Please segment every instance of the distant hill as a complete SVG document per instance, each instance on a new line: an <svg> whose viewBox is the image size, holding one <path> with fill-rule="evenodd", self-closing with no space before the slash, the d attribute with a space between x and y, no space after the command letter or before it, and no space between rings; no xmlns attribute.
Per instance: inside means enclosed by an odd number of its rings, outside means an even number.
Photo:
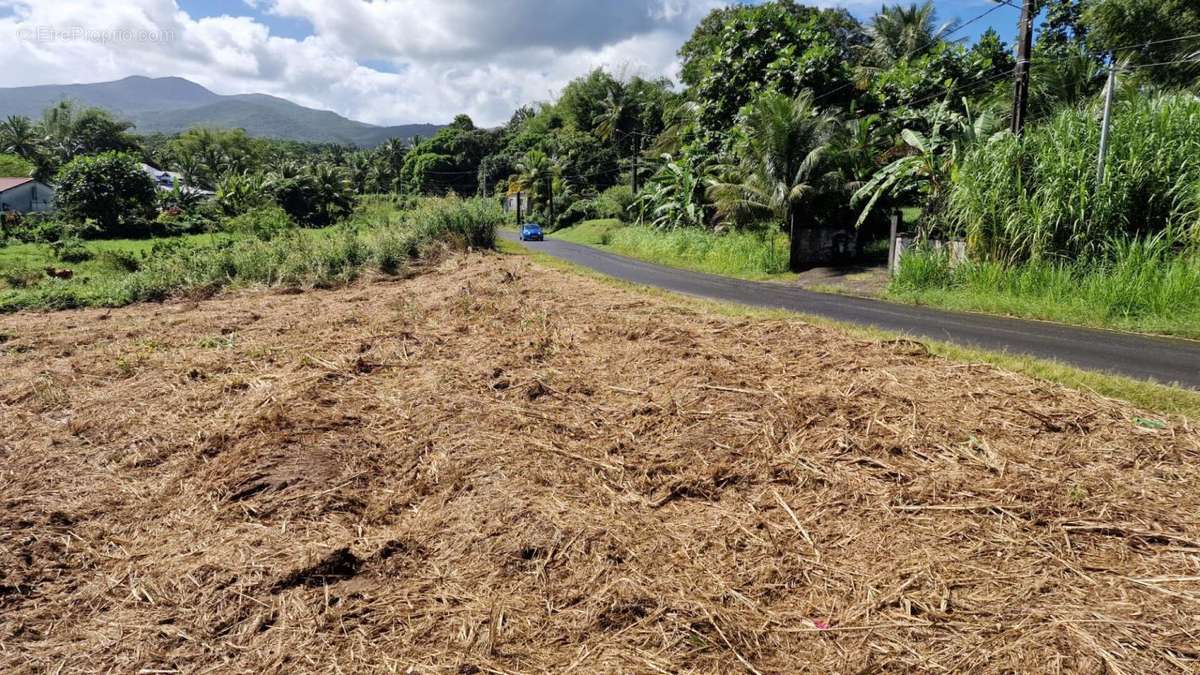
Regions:
<svg viewBox="0 0 1200 675"><path fill-rule="evenodd" d="M135 76L116 81L91 84L49 85L0 89L0 119L15 114L37 119L45 109L65 99L85 105L104 108L134 123L139 133L177 133L195 127L243 128L252 136L302 141L349 144L372 148L391 138L429 137L444 125L418 124L383 127L350 120L335 113L307 108L281 98L261 94L219 95L191 81L180 78L150 78Z"/></svg>

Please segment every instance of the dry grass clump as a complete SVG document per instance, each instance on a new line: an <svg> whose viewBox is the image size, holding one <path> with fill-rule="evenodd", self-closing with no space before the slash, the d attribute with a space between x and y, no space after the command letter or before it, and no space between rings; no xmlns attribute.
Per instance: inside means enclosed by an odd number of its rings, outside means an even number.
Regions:
<svg viewBox="0 0 1200 675"><path fill-rule="evenodd" d="M1200 447L1186 420L1157 420L1124 405L985 367L956 364L929 356L918 343L861 341L805 323L724 318L491 254L453 258L422 278L295 295L248 293L203 302L0 318L0 466L0 671L353 672L897 672L1191 672L1200 664Z"/></svg>

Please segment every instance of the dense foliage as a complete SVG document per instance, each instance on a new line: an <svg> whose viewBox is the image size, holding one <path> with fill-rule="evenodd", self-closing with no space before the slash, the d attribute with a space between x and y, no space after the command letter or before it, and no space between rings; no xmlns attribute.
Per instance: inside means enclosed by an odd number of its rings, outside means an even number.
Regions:
<svg viewBox="0 0 1200 675"><path fill-rule="evenodd" d="M148 233L148 224L156 198L156 187L148 175L142 171L135 157L120 152L106 152L95 156L84 155L74 158L62 168L54 181L57 186L56 201L58 207L65 216L77 221L93 221L100 236L136 236Z"/></svg>
<svg viewBox="0 0 1200 675"><path fill-rule="evenodd" d="M1122 101L1115 112L1104 183L1096 184L1099 138L1096 109L1066 109L1048 123L1032 128L1022 138L1006 134L975 146L966 155L950 188L948 220L955 230L965 234L973 253L990 260L1017 261L1054 255L1094 256L1103 254L1114 238L1164 235L1172 242L1200 243L1200 100L1190 96L1168 95Z"/></svg>

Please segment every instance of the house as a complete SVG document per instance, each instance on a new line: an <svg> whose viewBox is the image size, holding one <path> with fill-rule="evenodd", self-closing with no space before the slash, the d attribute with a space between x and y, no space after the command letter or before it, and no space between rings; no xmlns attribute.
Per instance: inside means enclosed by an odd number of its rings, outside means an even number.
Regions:
<svg viewBox="0 0 1200 675"><path fill-rule="evenodd" d="M211 191L205 190L188 185L184 174L168 171L163 171L144 163L140 165L143 172L147 174L154 182L158 190L164 192L171 192L178 186L182 192L204 196L210 196L215 194Z"/></svg>
<svg viewBox="0 0 1200 675"><path fill-rule="evenodd" d="M44 212L53 210L54 192L50 187L29 177L0 177L0 212L15 212L19 213Z"/></svg>

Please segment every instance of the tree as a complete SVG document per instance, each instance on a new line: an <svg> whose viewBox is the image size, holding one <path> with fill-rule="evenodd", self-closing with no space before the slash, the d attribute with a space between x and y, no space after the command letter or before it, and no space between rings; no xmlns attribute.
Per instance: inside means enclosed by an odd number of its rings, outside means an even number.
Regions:
<svg viewBox="0 0 1200 675"><path fill-rule="evenodd" d="M746 112L742 140L738 145L736 164L719 168L721 174L734 177L712 181L708 191L720 216L742 221L771 216L782 223L791 240L791 268L798 269L802 262L798 236L805 223L806 206L823 193L841 188L841 180L830 157L839 125L837 118L816 109L811 93L805 92L793 98L777 92L768 92L759 96ZM811 214L807 225L817 225L816 214Z"/></svg>
<svg viewBox="0 0 1200 675"><path fill-rule="evenodd" d="M22 116L10 116L0 123L0 152L11 153L28 160L36 157L38 151L36 130L30 119Z"/></svg>
<svg viewBox="0 0 1200 675"><path fill-rule="evenodd" d="M36 127L40 137L39 144L44 155L53 165L61 165L80 155L108 152L130 152L138 149L137 141L128 132L133 126L130 122L116 120L107 111L97 108L78 109L69 101L64 100L44 111L42 119Z"/></svg>
<svg viewBox="0 0 1200 675"><path fill-rule="evenodd" d="M475 194L479 189L479 167L484 158L494 150L497 137L495 132L476 128L470 117L459 114L450 126L440 130L427 140L415 143L405 156L401 170L402 186L406 191L417 194L423 193L446 194L452 192L463 195Z"/></svg>
<svg viewBox="0 0 1200 675"><path fill-rule="evenodd" d="M739 110L761 91L776 91L790 97L806 90L824 92L826 105L837 107L849 105L857 96L853 75L854 66L865 37L859 24L842 10L818 10L797 5L789 1L776 1L758 5L745 5L718 11L718 20L705 20L680 53L685 55L684 71L695 83L689 93L699 105L697 123L703 143L711 150L722 146L725 132L736 124Z"/></svg>
<svg viewBox="0 0 1200 675"><path fill-rule="evenodd" d="M1087 28L1083 21L1083 0L1040 0L1035 6L1035 12L1045 11L1045 17L1041 27L1036 46L1040 54L1055 55L1077 52L1086 46Z"/></svg>
<svg viewBox="0 0 1200 675"><path fill-rule="evenodd" d="M937 25L936 8L931 0L926 0L920 5L913 3L907 6L899 5L885 6L872 18L868 31L870 38L870 61L876 66L887 67L920 54L945 41L946 35L955 29L955 21Z"/></svg>
<svg viewBox="0 0 1200 675"><path fill-rule="evenodd" d="M13 154L0 154L0 177L24 177L31 176L35 169L34 165L21 157Z"/></svg>
<svg viewBox="0 0 1200 675"><path fill-rule="evenodd" d="M155 205L157 188L151 178L143 172L137 159L129 154L114 152L108 152L93 156L79 156L63 166L57 177L56 203L63 214L78 221L93 220L102 236L124 235L137 236L148 234L147 223Z"/></svg>
<svg viewBox="0 0 1200 675"><path fill-rule="evenodd" d="M186 131L170 142L167 151L172 160L171 165L180 171L196 186L211 189L228 173L243 173L260 170L266 159L267 153L267 142L252 138L242 129L216 129L199 128Z"/></svg>
<svg viewBox="0 0 1200 675"><path fill-rule="evenodd" d="M1134 65L1161 64L1182 60L1187 62L1148 68L1139 74L1152 82L1169 86L1194 84L1200 77L1200 48L1195 40L1178 40L1174 38L1200 33L1200 5L1194 0L1093 0L1084 4L1082 15L1082 23L1087 32L1088 49L1101 52L1121 49L1116 55L1119 60Z"/></svg>
<svg viewBox="0 0 1200 675"><path fill-rule="evenodd" d="M517 186L522 190L530 193L531 204L546 207L546 214L550 221L548 225L553 226L554 212L554 184L560 171L556 161L541 150L530 150L517 164Z"/></svg>

